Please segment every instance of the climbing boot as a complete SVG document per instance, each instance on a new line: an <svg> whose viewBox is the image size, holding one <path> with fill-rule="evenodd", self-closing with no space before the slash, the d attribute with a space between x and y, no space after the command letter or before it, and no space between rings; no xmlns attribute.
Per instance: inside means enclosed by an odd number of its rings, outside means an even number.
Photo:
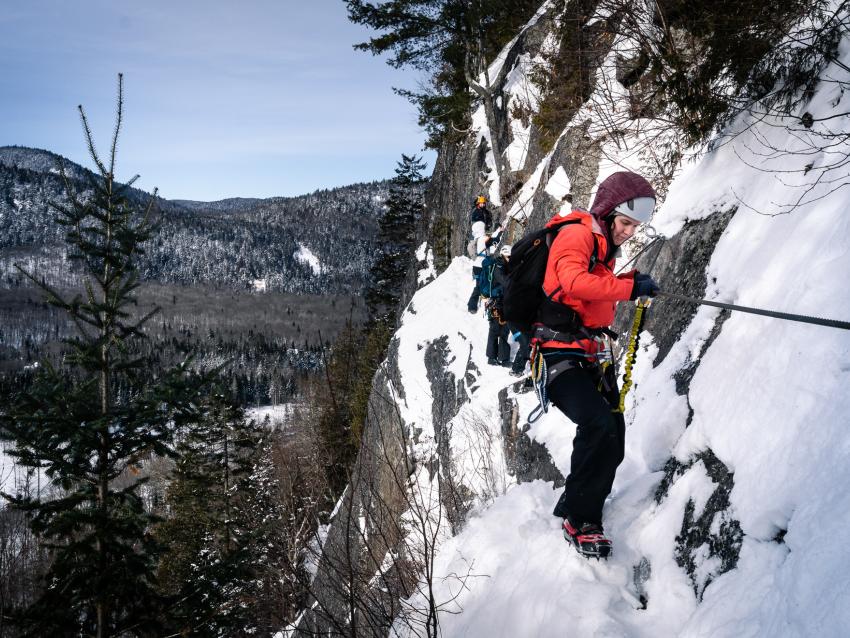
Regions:
<svg viewBox="0 0 850 638"><path fill-rule="evenodd" d="M564 538L573 545L582 556L596 558L608 558L612 552L612 543L604 534L602 526L591 523L585 523L579 526L572 524L568 518L565 518L562 526Z"/></svg>

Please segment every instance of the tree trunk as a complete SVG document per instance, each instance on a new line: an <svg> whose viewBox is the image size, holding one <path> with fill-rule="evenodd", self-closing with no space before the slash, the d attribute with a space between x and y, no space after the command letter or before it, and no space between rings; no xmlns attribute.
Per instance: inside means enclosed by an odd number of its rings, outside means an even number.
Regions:
<svg viewBox="0 0 850 638"><path fill-rule="evenodd" d="M485 111L486 120L490 135L490 144L494 157L495 168L500 186L500 198L508 189L506 182L510 169L501 146L498 131L498 122L496 117L495 96L494 92L501 84L507 72L507 66L503 64L496 78L491 82L486 61L479 55L468 53L464 70L467 82L472 90L481 98ZM480 75L484 75L484 83L479 83Z"/></svg>
<svg viewBox="0 0 850 638"><path fill-rule="evenodd" d="M99 512L96 532L96 549L98 556L98 573L101 577L109 569L104 539L104 530L108 516L109 464L110 441L108 417L110 413L110 366L110 343L112 335L112 321L113 317L108 309L111 302L111 271L109 262L104 264L103 278L101 284L101 302L106 309L101 311L100 335L102 340L100 363L101 370L100 387L101 415L104 421L101 426L98 456L98 485L97 504ZM98 590L96 603L97 623L97 638L103 638L106 634L107 616L107 591ZM107 254L111 252L113 218L111 205L112 199L112 175L110 171L107 186L109 196L110 206L107 212L105 246Z"/></svg>

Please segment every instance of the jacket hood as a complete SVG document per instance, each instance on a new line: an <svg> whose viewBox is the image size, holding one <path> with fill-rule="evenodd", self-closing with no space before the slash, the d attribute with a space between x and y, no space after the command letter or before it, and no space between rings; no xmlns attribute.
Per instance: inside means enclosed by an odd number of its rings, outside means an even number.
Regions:
<svg viewBox="0 0 850 638"><path fill-rule="evenodd" d="M602 225L607 227L607 219L616 206L631 199L639 197L646 197L657 198L654 189L646 179L636 173L628 171L622 171L611 174L598 187L590 212Z"/></svg>
<svg viewBox="0 0 850 638"><path fill-rule="evenodd" d="M602 234L603 230L592 215L583 209L570 209L565 206L562 212L557 213L546 223L545 227L551 229L560 226L566 221L578 220L592 231L598 233Z"/></svg>
<svg viewBox="0 0 850 638"><path fill-rule="evenodd" d="M599 257L606 262L618 254L619 248L615 246L610 236L610 230L607 221L599 219L590 213L582 209L574 209L569 212L565 206L562 212L557 213L546 223L545 228L550 229L556 228L565 222L570 221L577 220L592 232L601 235L605 238L605 244L606 248L603 255Z"/></svg>

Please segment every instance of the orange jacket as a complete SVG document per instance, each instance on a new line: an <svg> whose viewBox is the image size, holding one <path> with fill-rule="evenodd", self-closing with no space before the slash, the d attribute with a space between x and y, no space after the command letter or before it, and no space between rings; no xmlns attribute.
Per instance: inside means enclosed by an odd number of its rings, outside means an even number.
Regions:
<svg viewBox="0 0 850 638"><path fill-rule="evenodd" d="M608 327L614 319L617 302L630 299L635 271L614 276L615 250L610 250L608 236L594 216L584 210L575 210L565 217L557 214L547 223L546 228L557 227L566 220L578 219L580 223L567 224L558 232L550 247L543 287L547 296L560 287L551 300L567 305L577 312L584 326L590 328ZM545 348L580 348L590 353L597 352L594 340L585 339L569 344L550 340L541 345ZM597 262L592 271L588 271L594 248L594 236L597 244Z"/></svg>

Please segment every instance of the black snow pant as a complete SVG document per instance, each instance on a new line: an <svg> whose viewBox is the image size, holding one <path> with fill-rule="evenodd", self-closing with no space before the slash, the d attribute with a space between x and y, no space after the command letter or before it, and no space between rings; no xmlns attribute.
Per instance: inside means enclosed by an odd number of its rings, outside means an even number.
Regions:
<svg viewBox="0 0 850 638"><path fill-rule="evenodd" d="M513 372L521 373L524 369L529 357L530 343L530 339L528 334L523 332L515 325L508 323L509 331L514 334L515 340L519 346L513 361L512 368Z"/></svg>
<svg viewBox="0 0 850 638"><path fill-rule="evenodd" d="M474 288L468 302L468 310L475 313L478 309L480 294L477 277L480 272L481 272L482 268L477 266L473 266L472 272L475 283Z"/></svg>
<svg viewBox="0 0 850 638"><path fill-rule="evenodd" d="M612 413L610 409L618 404L619 393L612 366L606 376L610 389L602 392L598 389L599 369L594 366L577 366L561 373L553 380L548 388L548 395L552 403L577 425L572 451L570 472L563 492L554 510L553 515L563 518L569 517L574 524L593 523L602 525L602 511L605 500L610 493L617 468L624 458L625 423L622 413Z"/></svg>
<svg viewBox="0 0 850 638"><path fill-rule="evenodd" d="M489 316L489 327L486 350L486 356L490 359L496 359L500 363L508 362L510 358L510 346L508 342L509 331L507 324L500 324L498 319Z"/></svg>

